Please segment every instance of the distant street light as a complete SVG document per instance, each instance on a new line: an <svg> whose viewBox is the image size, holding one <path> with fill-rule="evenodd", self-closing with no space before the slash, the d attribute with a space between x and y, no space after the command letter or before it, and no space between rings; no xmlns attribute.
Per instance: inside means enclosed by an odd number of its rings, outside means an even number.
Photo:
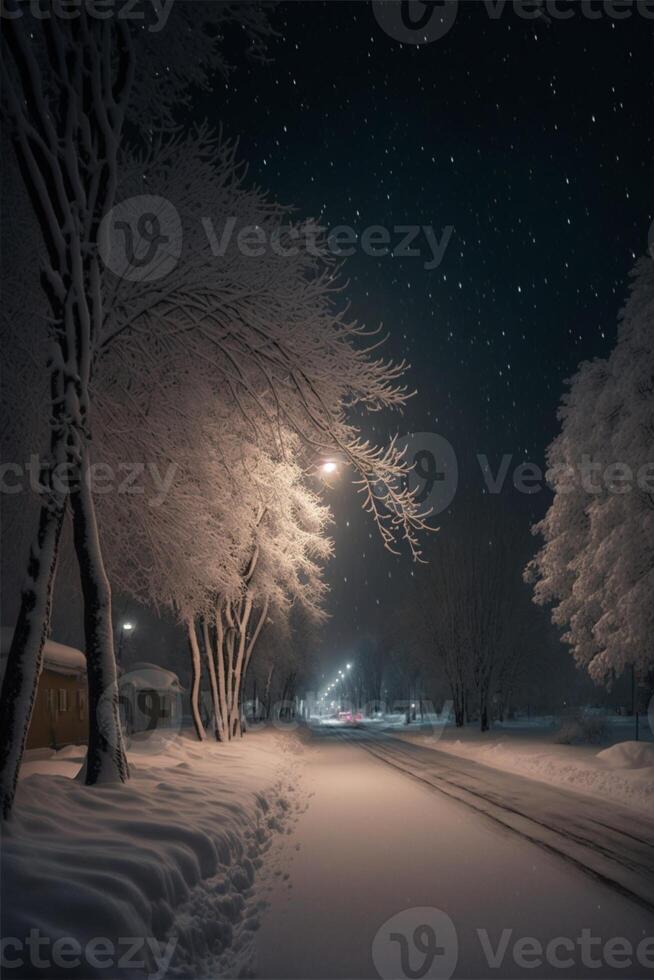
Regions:
<svg viewBox="0 0 654 980"><path fill-rule="evenodd" d="M135 624L129 621L124 621L121 625L117 655L117 661L120 665L122 658L122 653L125 633L130 634L135 628Z"/></svg>
<svg viewBox="0 0 654 980"><path fill-rule="evenodd" d="M338 466L336 462L332 460L327 460L321 464L320 468L323 475L329 475L333 474L337 472Z"/></svg>

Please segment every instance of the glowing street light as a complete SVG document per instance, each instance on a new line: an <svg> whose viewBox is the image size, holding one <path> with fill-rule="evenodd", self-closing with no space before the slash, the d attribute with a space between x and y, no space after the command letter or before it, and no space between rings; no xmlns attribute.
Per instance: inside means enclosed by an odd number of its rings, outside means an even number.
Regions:
<svg viewBox="0 0 654 980"><path fill-rule="evenodd" d="M124 621L121 625L119 637L119 641L117 655L116 659L119 665L121 663L123 646L125 633L130 634L135 628L135 624L129 621Z"/></svg>
<svg viewBox="0 0 654 980"><path fill-rule="evenodd" d="M338 466L336 462L332 460L325 460L321 465L320 469L323 475L329 476L337 472Z"/></svg>

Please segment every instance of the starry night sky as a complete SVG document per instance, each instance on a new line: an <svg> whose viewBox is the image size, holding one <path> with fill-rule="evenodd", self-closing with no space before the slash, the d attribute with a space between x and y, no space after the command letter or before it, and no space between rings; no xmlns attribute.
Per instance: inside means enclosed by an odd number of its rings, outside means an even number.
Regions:
<svg viewBox="0 0 654 980"><path fill-rule="evenodd" d="M388 352L411 361L410 382L419 392L403 417L377 427L377 432L438 431L456 450L464 480L477 493L484 486L474 454L487 453L496 467L503 452L543 464L545 447L557 431L556 412L565 381L581 360L607 354L615 340L617 316L634 259L645 251L652 214L653 23L635 14L627 21L575 19L547 24L520 20L509 8L497 22L488 18L480 2L463 2L455 25L445 37L421 47L402 45L382 32L368 2L313 2L281 3L272 18L279 35L270 47L271 63L263 66L234 56L235 70L226 85L198 100L197 111L237 137L252 178L279 199L329 227L410 224L455 227L441 267L427 272L423 258L375 258L356 253L345 265L354 315L371 326L382 322L391 333ZM374 626L379 605L391 600L397 579L412 574L409 559L387 558L349 488L340 487L330 495L336 516L337 558L330 568L332 621L324 645L338 657ZM516 516L528 537L529 522L546 508L550 496L545 492L516 503Z"/></svg>

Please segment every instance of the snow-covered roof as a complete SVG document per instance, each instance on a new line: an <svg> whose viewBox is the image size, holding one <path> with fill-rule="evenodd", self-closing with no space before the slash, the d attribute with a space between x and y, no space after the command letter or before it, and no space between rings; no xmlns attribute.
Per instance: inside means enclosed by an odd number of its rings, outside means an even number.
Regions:
<svg viewBox="0 0 654 980"><path fill-rule="evenodd" d="M119 682L121 686L129 684L138 690L144 690L169 691L173 693L181 693L182 689L179 679L176 674L166 669L154 664L146 662L132 664L122 675Z"/></svg>
<svg viewBox="0 0 654 980"><path fill-rule="evenodd" d="M86 672L86 657L80 650L48 639L44 646L43 667L54 672L69 675L75 675ZM0 658L2 662L0 669L0 676L4 674L4 668L13 636L13 628L0 627Z"/></svg>

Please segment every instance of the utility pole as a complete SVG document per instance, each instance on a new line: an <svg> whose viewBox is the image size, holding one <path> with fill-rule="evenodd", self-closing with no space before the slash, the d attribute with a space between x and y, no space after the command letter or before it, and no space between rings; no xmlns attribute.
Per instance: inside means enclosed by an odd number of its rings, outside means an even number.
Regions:
<svg viewBox="0 0 654 980"><path fill-rule="evenodd" d="M122 667L122 655L125 632L131 633L134 628L133 622L122 622L119 637L119 641L116 660L118 665Z"/></svg>

